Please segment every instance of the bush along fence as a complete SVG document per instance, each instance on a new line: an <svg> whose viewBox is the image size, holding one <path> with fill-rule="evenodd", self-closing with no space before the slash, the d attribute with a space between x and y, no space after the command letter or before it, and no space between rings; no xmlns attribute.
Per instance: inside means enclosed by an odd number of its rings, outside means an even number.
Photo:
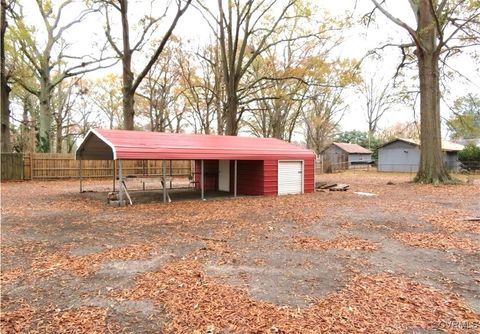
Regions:
<svg viewBox="0 0 480 334"><path fill-rule="evenodd" d="M74 154L40 153L28 153L24 154L10 153L1 153L1 180L8 180L58 179L75 178L79 178L79 160L75 160ZM126 160L122 162L122 169L125 175L142 175L149 176L162 175L163 160ZM114 162L118 172L118 168L115 161L107 160L84 160L82 163L82 177L87 178L102 178L113 177ZM192 161L188 160L166 160L167 175L171 176L184 177L190 176L193 172Z"/></svg>

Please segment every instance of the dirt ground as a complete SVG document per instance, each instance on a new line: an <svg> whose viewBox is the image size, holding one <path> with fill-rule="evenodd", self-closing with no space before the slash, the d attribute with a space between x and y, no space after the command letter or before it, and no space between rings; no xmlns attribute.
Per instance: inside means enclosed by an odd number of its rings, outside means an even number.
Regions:
<svg viewBox="0 0 480 334"><path fill-rule="evenodd" d="M152 200L126 208L111 208L105 200L110 181L87 180L85 186L95 192L78 193L78 181L10 182L2 183L1 260L2 333L357 333L480 333L480 222L470 218L480 216L480 179L469 184L445 186L417 185L409 182L409 176L361 173L324 175L317 179L351 184L348 191L274 197L247 197L201 201L197 200L180 201L167 204ZM356 192L375 194L370 197Z"/></svg>

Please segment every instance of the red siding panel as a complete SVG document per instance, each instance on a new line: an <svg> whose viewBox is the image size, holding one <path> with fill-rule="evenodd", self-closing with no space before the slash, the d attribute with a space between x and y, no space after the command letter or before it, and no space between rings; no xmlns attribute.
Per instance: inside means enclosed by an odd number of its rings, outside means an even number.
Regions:
<svg viewBox="0 0 480 334"><path fill-rule="evenodd" d="M304 193L310 193L314 192L315 176L315 159L307 159L305 160L304 161Z"/></svg>
<svg viewBox="0 0 480 334"><path fill-rule="evenodd" d="M263 171L264 173L263 167L264 161L249 161L239 160L237 163L237 193L245 195L264 195Z"/></svg>
<svg viewBox="0 0 480 334"><path fill-rule="evenodd" d="M219 164L218 160L204 160L204 182L205 190L214 190L214 191L218 190L218 178ZM201 160L195 160L195 174L196 188L200 190L201 184Z"/></svg>
<svg viewBox="0 0 480 334"><path fill-rule="evenodd" d="M278 194L278 160L267 160L263 161L255 160L237 160L237 195L261 195L274 196ZM205 190L218 190L218 172L219 164L218 160L205 160ZM315 174L315 159L306 159L304 162L304 193L309 193L314 192ZM200 160L195 160L195 173L196 187L200 189ZM233 193L234 171L234 161L231 161L230 168L230 175L231 193Z"/></svg>
<svg viewBox="0 0 480 334"><path fill-rule="evenodd" d="M265 160L264 163L264 195L273 196L278 194L278 160Z"/></svg>

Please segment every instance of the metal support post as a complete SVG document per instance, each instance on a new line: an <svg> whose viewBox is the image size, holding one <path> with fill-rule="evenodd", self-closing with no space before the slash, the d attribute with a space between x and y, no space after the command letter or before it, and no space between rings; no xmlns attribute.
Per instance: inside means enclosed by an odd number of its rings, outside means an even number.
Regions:
<svg viewBox="0 0 480 334"><path fill-rule="evenodd" d="M122 167L122 160L118 160L118 164L119 182L119 199L120 205L123 205L123 197L124 193L123 184Z"/></svg>
<svg viewBox="0 0 480 334"><path fill-rule="evenodd" d="M166 178L166 162L167 161L163 160L163 166L162 164L163 174L162 184L163 186L163 202L166 203L167 201Z"/></svg>
<svg viewBox="0 0 480 334"><path fill-rule="evenodd" d="M79 160L79 170L80 186L80 193L84 192L83 191L83 185L82 168L82 160Z"/></svg>
<svg viewBox="0 0 480 334"><path fill-rule="evenodd" d="M237 160L235 160L234 163L234 197L237 197Z"/></svg>
<svg viewBox="0 0 480 334"><path fill-rule="evenodd" d="M205 199L204 194L204 160L201 160L201 181L200 179L201 187L201 199L203 200Z"/></svg>
<svg viewBox="0 0 480 334"><path fill-rule="evenodd" d="M170 179L169 184L169 189L172 189L173 172L173 162L171 159L169 162Z"/></svg>
<svg viewBox="0 0 480 334"><path fill-rule="evenodd" d="M112 160L113 170L113 192L115 192L116 188L116 160Z"/></svg>

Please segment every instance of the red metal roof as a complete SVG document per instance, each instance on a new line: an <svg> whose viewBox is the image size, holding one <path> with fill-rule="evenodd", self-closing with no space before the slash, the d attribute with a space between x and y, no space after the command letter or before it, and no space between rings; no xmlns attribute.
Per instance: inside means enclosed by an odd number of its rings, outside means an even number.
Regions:
<svg viewBox="0 0 480 334"><path fill-rule="evenodd" d="M333 144L335 145L344 151L351 154L372 154L373 152L357 144L345 143L340 143L334 142Z"/></svg>
<svg viewBox="0 0 480 334"><path fill-rule="evenodd" d="M186 134L117 130L96 129L89 132L79 147L76 154L78 159L104 159L108 152L111 160L113 150L113 159L135 159L156 160L165 159L244 160L264 160L271 159L275 160L288 159L312 159L316 155L311 151L278 139L236 136L226 136L195 134Z"/></svg>

